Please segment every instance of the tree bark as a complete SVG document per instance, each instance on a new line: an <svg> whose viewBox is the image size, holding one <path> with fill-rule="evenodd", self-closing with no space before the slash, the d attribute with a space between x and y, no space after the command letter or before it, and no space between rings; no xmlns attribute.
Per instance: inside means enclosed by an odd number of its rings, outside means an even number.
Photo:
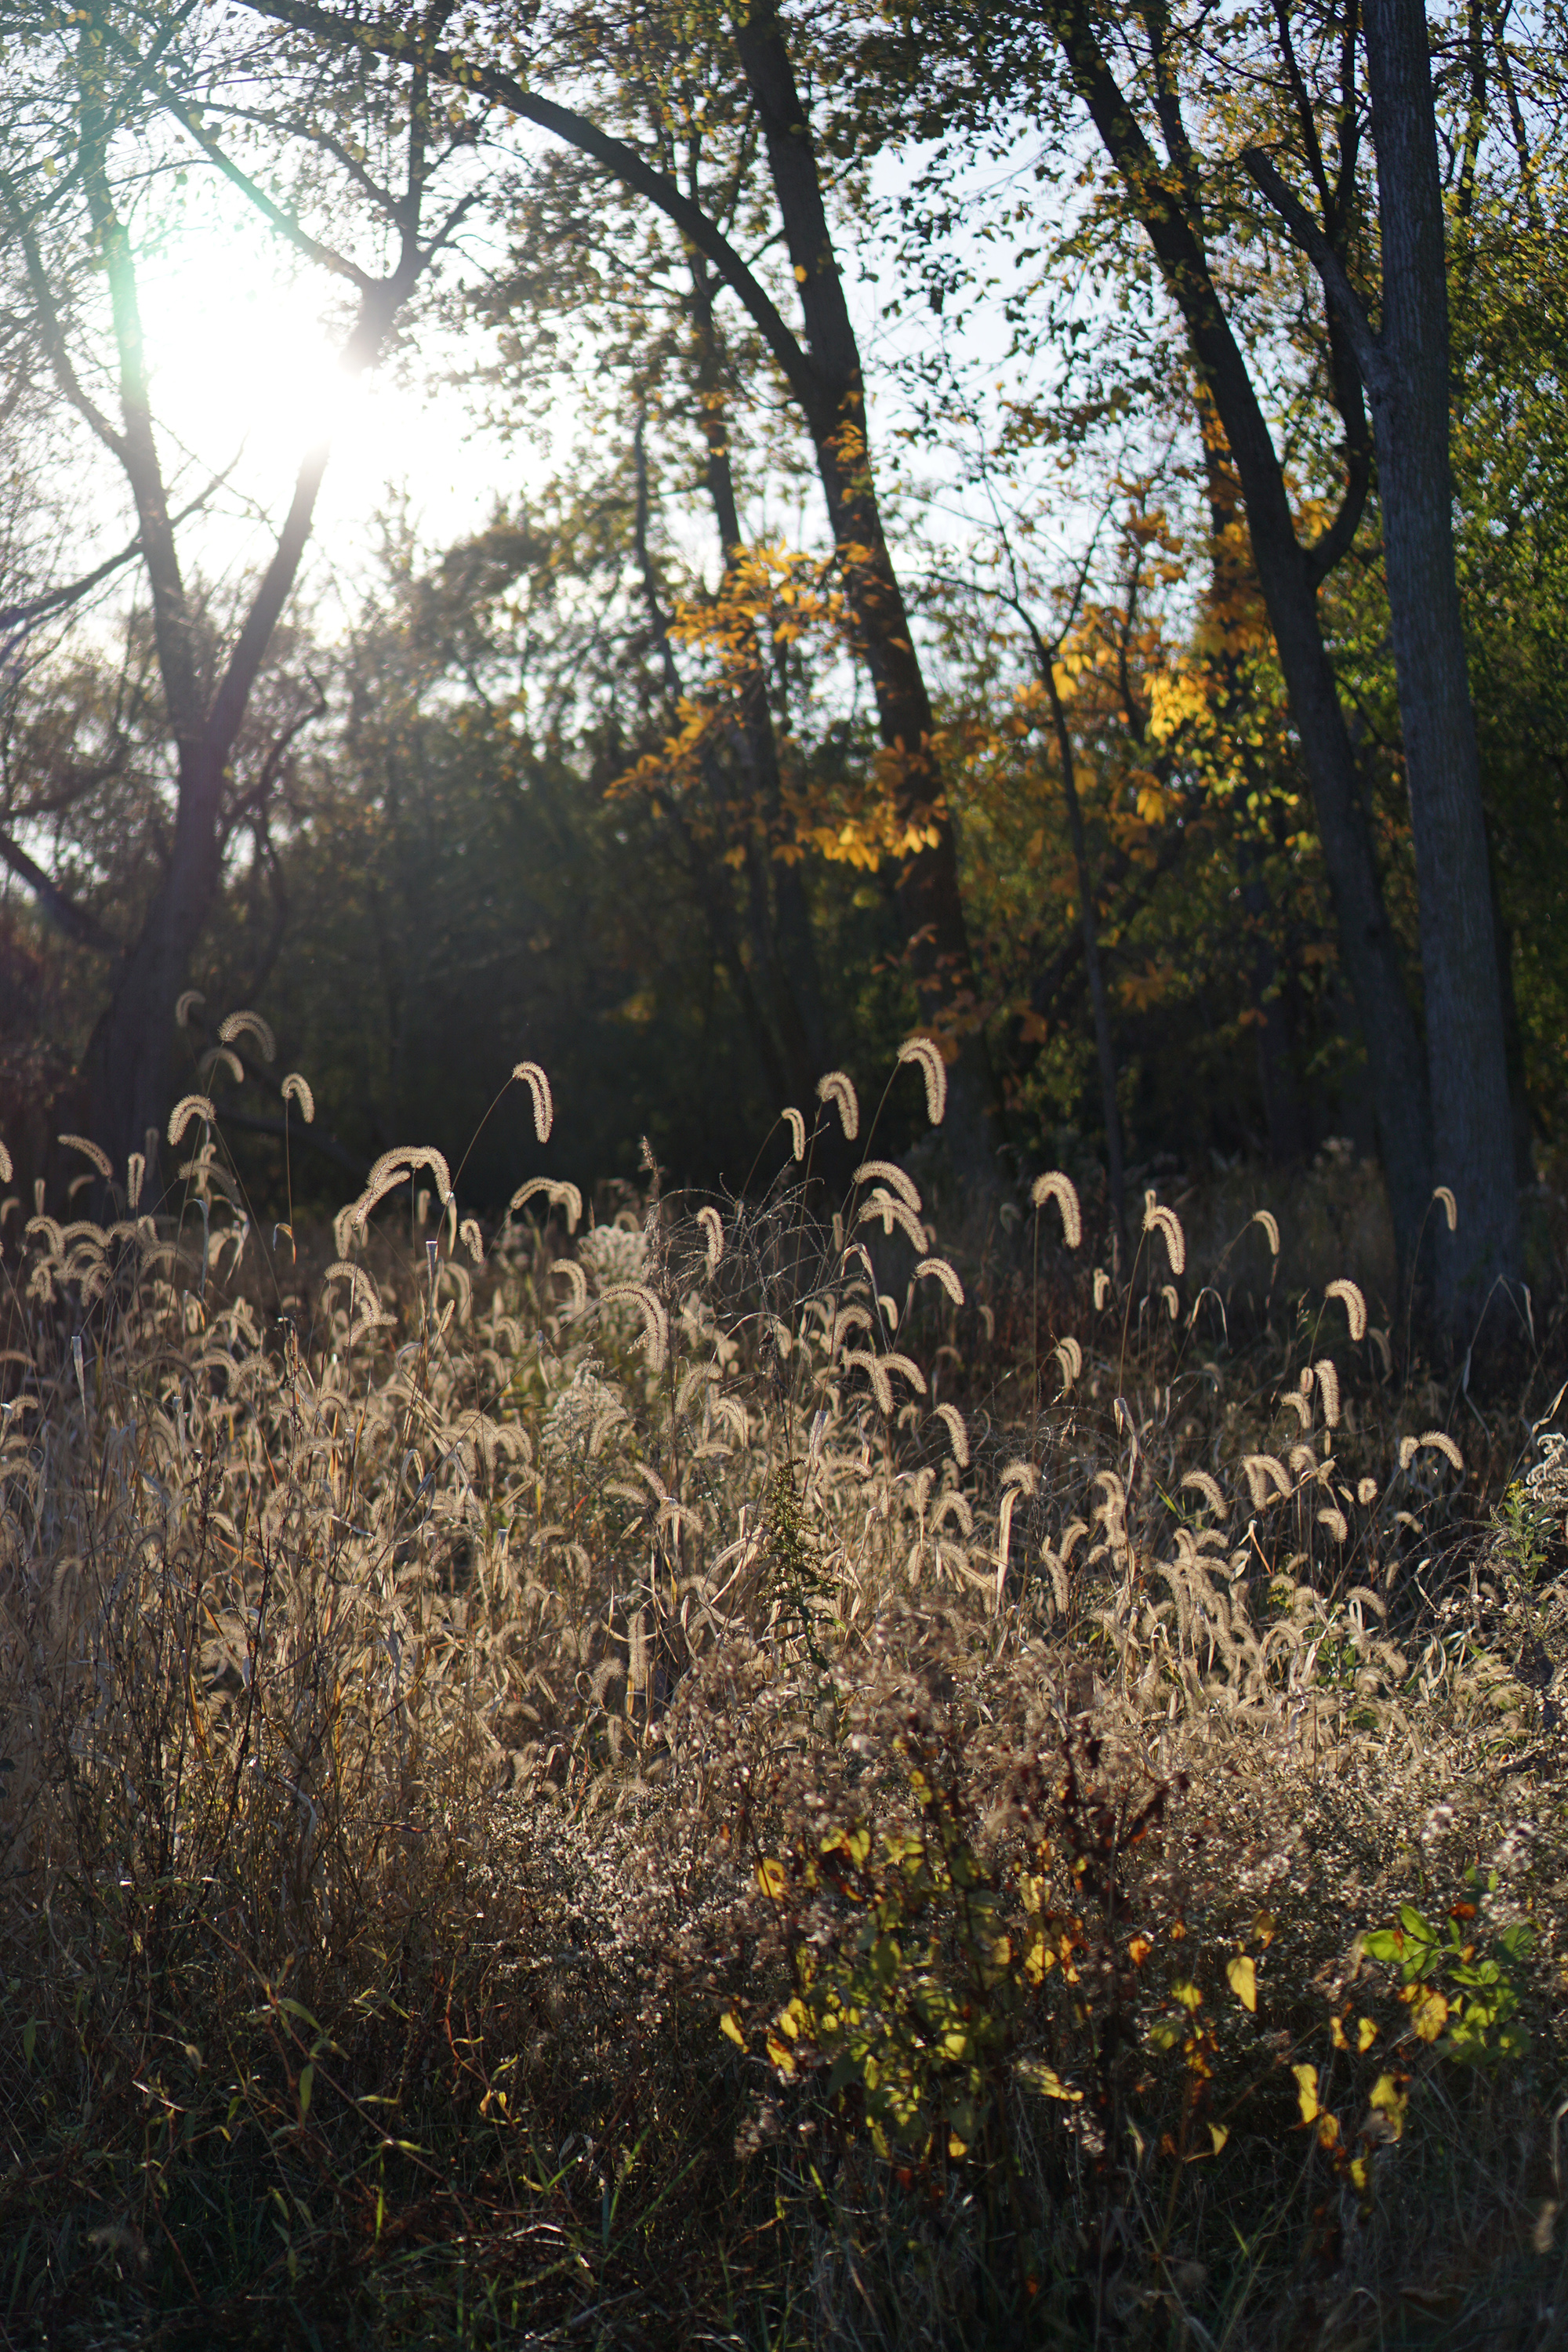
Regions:
<svg viewBox="0 0 1568 2352"><path fill-rule="evenodd" d="M773 0L758 0L735 26L738 53L763 133L775 194L799 295L818 395L807 417L828 514L876 701L892 803L901 827L926 837L907 857L898 887L923 1022L947 1027L958 1047L949 1146L966 1174L993 1185L1000 1125L958 875L956 846L933 747L934 718L900 587L887 546L868 452L862 367L829 228L814 145Z"/></svg>
<svg viewBox="0 0 1568 2352"><path fill-rule="evenodd" d="M1359 1016L1377 1109L1379 1142L1402 1276L1412 1278L1432 1196L1431 1125L1426 1059L1383 894L1357 771L1317 607L1318 566L1298 541L1282 469L1245 360L1224 313L1195 221L1184 207L1179 173L1160 163L1115 80L1085 0L1049 0L1048 17L1110 159L1124 183L1185 327L1195 366L1223 426L1241 488L1253 559L1278 651L1310 789L1347 976Z"/></svg>
<svg viewBox="0 0 1568 2352"><path fill-rule="evenodd" d="M1477 740L1452 537L1448 321L1443 209L1426 11L1421 0L1366 0L1364 17L1379 194L1382 281L1379 363L1370 383L1393 642L1416 866L1436 1177L1452 1188L1460 1210L1457 1233L1438 1235L1437 1299L1439 1320L1452 1344L1466 1346L1494 1285L1519 1279L1521 1247L1506 1040Z"/></svg>

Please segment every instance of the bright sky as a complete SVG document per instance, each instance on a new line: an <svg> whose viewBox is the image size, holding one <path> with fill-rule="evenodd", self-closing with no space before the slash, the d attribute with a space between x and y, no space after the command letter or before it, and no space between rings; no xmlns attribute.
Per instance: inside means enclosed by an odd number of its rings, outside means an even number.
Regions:
<svg viewBox="0 0 1568 2352"><path fill-rule="evenodd" d="M324 272L294 267L262 227L216 223L185 227L138 269L165 472L173 477L183 451L181 495L186 497L244 453L209 516L185 526L182 541L200 544L203 564L214 568L266 559L256 508L280 520L300 458L331 421L333 446L314 522L317 572L323 554L351 580L373 543L374 517L405 485L421 540L437 547L486 520L495 498L520 485L531 454L475 425L465 395L423 365L381 367L352 385L336 362L342 337Z"/></svg>

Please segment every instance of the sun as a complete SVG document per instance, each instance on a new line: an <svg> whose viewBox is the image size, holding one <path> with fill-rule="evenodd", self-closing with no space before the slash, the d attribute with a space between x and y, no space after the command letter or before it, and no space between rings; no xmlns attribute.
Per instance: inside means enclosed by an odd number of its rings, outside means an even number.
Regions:
<svg viewBox="0 0 1568 2352"><path fill-rule="evenodd" d="M496 452L471 446L470 421L449 387L382 366L352 379L339 358L353 315L323 272L294 268L262 231L216 219L207 225L188 221L139 261L138 276L153 412L167 478L183 501L226 472L210 520L210 537L237 556L241 528L255 549L258 511L280 523L304 456L326 438L331 449L314 523L317 544L351 567L365 559L377 515L403 492L424 519L424 535L448 538L484 520L497 487Z"/></svg>

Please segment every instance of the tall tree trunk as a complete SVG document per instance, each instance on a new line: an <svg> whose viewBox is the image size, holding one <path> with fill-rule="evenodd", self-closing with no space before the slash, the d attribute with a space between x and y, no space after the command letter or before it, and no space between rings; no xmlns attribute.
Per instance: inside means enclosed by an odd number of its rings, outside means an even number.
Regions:
<svg viewBox="0 0 1568 2352"><path fill-rule="evenodd" d="M771 854L783 821L783 790L778 748L761 650L754 629L748 627L744 641L740 750L751 793L754 820L748 846L756 889L763 902L760 928L775 1003L775 1019L792 1068L792 1089L798 1103L809 1108L816 1084L830 1060L818 966L805 890L797 866ZM696 383L706 459L705 475L728 581L744 549L732 466L721 348L707 265L694 251L690 254Z"/></svg>
<svg viewBox="0 0 1568 2352"><path fill-rule="evenodd" d="M1460 1213L1456 1234L1438 1236L1438 1317L1451 1342L1465 1345L1494 1285L1518 1279L1521 1248L1506 1045L1477 741L1452 538L1448 323L1443 207L1424 0L1365 0L1365 27L1377 168L1383 282L1378 366L1369 383L1377 455L1389 606L1417 875L1436 1172L1454 1191Z"/></svg>
<svg viewBox="0 0 1568 2352"><path fill-rule="evenodd" d="M1098 37L1089 0L1047 0L1047 16L1110 159L1123 180L1153 250L1166 289L1183 318L1196 371L1221 422L1241 488L1254 562L1278 652L1311 793L1345 968L1360 1022L1377 1110L1379 1143L1402 1275L1412 1277L1432 1193L1431 1128L1426 1058L1382 890L1355 761L1322 632L1317 601L1318 566L1298 540L1284 475L1253 383L1213 282L1198 225L1185 207L1182 173L1160 162L1118 85Z"/></svg>
<svg viewBox="0 0 1568 2352"><path fill-rule="evenodd" d="M762 127L786 246L795 272L819 394L807 417L827 510L877 705L891 801L900 824L921 841L907 853L899 891L923 1020L957 1026L959 1042L949 1145L966 1175L993 1186L1000 1121L959 885L955 840L933 746L934 718L903 597L886 541L871 467L860 357L835 254L814 145L773 0L758 0L735 26L738 53Z"/></svg>

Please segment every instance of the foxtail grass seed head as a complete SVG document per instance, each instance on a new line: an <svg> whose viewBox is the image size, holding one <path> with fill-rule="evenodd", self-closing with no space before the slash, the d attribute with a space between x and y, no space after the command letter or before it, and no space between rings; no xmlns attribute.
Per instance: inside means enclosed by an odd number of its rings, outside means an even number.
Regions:
<svg viewBox="0 0 1568 2352"><path fill-rule="evenodd" d="M1262 1228L1272 1257L1278 1258L1280 1248L1280 1233L1277 1219L1268 1209L1256 1210L1250 1222L1258 1223Z"/></svg>
<svg viewBox="0 0 1568 2352"><path fill-rule="evenodd" d="M1318 1361L1314 1367L1325 1422L1330 1428L1338 1427L1341 1417L1341 1398L1337 1368L1331 1360L1324 1359Z"/></svg>
<svg viewBox="0 0 1568 2352"><path fill-rule="evenodd" d="M553 1108L549 1080L542 1067L532 1060L524 1060L515 1066L511 1074L514 1080L526 1083L531 1094L536 1138L541 1142L547 1140L552 1128Z"/></svg>
<svg viewBox="0 0 1568 2352"><path fill-rule="evenodd" d="M484 1247L481 1228L476 1219L470 1217L461 1220L458 1230L458 1240L468 1251L476 1268L482 1268L484 1262Z"/></svg>
<svg viewBox="0 0 1568 2352"><path fill-rule="evenodd" d="M580 1189L573 1182L537 1177L526 1181L510 1198L508 1214L515 1214L533 1197L544 1197L551 1207L560 1207L565 1210L568 1234L574 1234L582 1216L584 1204ZM421 1211L419 1222L425 1221Z"/></svg>
<svg viewBox="0 0 1568 2352"><path fill-rule="evenodd" d="M698 1211L698 1223L704 1234L706 1265L710 1276L716 1270L724 1254L725 1237L722 1218L718 1209L707 1203Z"/></svg>
<svg viewBox="0 0 1568 2352"><path fill-rule="evenodd" d="M936 1416L947 1430L952 1454L960 1468L968 1468L971 1458L969 1433L963 1415L957 1407L950 1403L942 1403L936 1408Z"/></svg>
<svg viewBox="0 0 1568 2352"><path fill-rule="evenodd" d="M140 1152L132 1152L128 1156L127 1170L127 1200L129 1207L133 1213L139 1208L147 1164L145 1156Z"/></svg>
<svg viewBox="0 0 1568 2352"><path fill-rule="evenodd" d="M912 1180L894 1163L879 1159L866 1160L855 1172L853 1181L858 1186L879 1181L898 1194L913 1213L919 1214L922 1207L921 1196Z"/></svg>
<svg viewBox="0 0 1568 2352"><path fill-rule="evenodd" d="M1441 1454L1455 1469L1462 1474L1465 1466L1462 1454L1454 1440L1445 1432L1436 1429L1429 1429L1416 1435L1407 1434L1402 1439L1399 1449L1399 1467L1408 1471L1418 1450L1430 1449Z"/></svg>
<svg viewBox="0 0 1568 2352"><path fill-rule="evenodd" d="M242 1009L228 1015L220 1025L219 1037L224 1045L234 1045L241 1037L249 1036L256 1045L264 1061L269 1064L276 1058L276 1040L271 1027L261 1015L248 1009Z"/></svg>
<svg viewBox="0 0 1568 2352"><path fill-rule="evenodd" d="M1036 1179L1031 1189L1031 1202L1036 1209L1043 1208L1047 1202L1055 1200L1060 1215L1066 1245L1074 1251L1082 1244L1082 1220L1079 1194L1070 1179L1060 1170L1047 1172Z"/></svg>
<svg viewBox="0 0 1568 2352"><path fill-rule="evenodd" d="M1082 1372L1082 1352L1080 1345L1075 1337L1068 1335L1058 1341L1053 1351L1054 1358L1061 1370L1064 1393L1069 1391Z"/></svg>
<svg viewBox="0 0 1568 2352"><path fill-rule="evenodd" d="M792 1147L792 1158L797 1163L804 1162L806 1145L806 1129L804 1115L791 1105L784 1109L782 1116L789 1129Z"/></svg>
<svg viewBox="0 0 1568 2352"><path fill-rule="evenodd" d="M13 1180L14 1171L12 1160L8 1150L4 1143L0 1141L0 1181L8 1182Z"/></svg>
<svg viewBox="0 0 1568 2352"><path fill-rule="evenodd" d="M303 1120L308 1124L313 1123L315 1109L312 1091L303 1076L297 1072L289 1074L285 1078L280 1088L280 1097L286 1105L291 1100L298 1103Z"/></svg>
<svg viewBox="0 0 1568 2352"><path fill-rule="evenodd" d="M1185 1473L1181 1481L1181 1489L1195 1491L1218 1519L1226 1516L1226 1508L1223 1492L1216 1479L1210 1474L1199 1468Z"/></svg>
<svg viewBox="0 0 1568 2352"><path fill-rule="evenodd" d="M177 1025L183 1028L189 1026L193 1015L196 1008L205 1006L205 999L204 992L193 988L182 992L176 1001L174 1015Z"/></svg>
<svg viewBox="0 0 1568 2352"><path fill-rule="evenodd" d="M89 1160L98 1173L106 1182L112 1180L112 1164L107 1153L97 1143L87 1138L69 1133L61 1133L57 1139L61 1147L77 1151Z"/></svg>
<svg viewBox="0 0 1568 2352"><path fill-rule="evenodd" d="M1434 1189L1432 1200L1442 1207L1448 1232L1452 1234L1457 1231L1458 1218L1458 1208L1456 1195L1447 1184L1440 1184Z"/></svg>
<svg viewBox="0 0 1568 2352"><path fill-rule="evenodd" d="M1358 1285L1348 1277L1339 1277L1325 1286L1325 1299L1338 1299L1344 1306L1352 1341L1358 1342L1364 1338L1367 1328L1367 1311L1363 1294Z"/></svg>
<svg viewBox="0 0 1568 2352"><path fill-rule="evenodd" d="M192 1119L200 1118L210 1126L216 1122L216 1113L209 1097L200 1094L192 1094L182 1098L171 1112L167 1130L167 1140L171 1146L178 1146Z"/></svg>
<svg viewBox="0 0 1568 2352"><path fill-rule="evenodd" d="M918 1262L914 1270L914 1280L928 1278L936 1280L955 1306L962 1306L964 1301L964 1291L961 1278L946 1259L937 1256L926 1256Z"/></svg>
<svg viewBox="0 0 1568 2352"><path fill-rule="evenodd" d="M837 1111L845 1140L853 1141L858 1137L859 1115L858 1097L851 1079L842 1071L833 1069L819 1078L816 1089L818 1099L825 1103L831 1102Z"/></svg>
<svg viewBox="0 0 1568 2352"><path fill-rule="evenodd" d="M199 1065L199 1071L205 1081L210 1085L213 1073L221 1068L229 1075L237 1085L243 1083L245 1074L243 1066L237 1055L228 1047L220 1045L208 1049L202 1056Z"/></svg>
<svg viewBox="0 0 1568 2352"><path fill-rule="evenodd" d="M924 1084L929 1124L933 1127L942 1123L945 1114L947 1097L947 1076L945 1062L940 1047L934 1039L921 1034L907 1038L899 1047L897 1059L900 1065L912 1063L920 1068Z"/></svg>
<svg viewBox="0 0 1568 2352"><path fill-rule="evenodd" d="M1159 1203L1152 1193L1147 1198L1144 1223L1144 1233L1158 1232L1163 1241L1172 1272L1179 1277L1184 1271L1186 1257L1184 1232L1175 1213L1168 1207Z"/></svg>
<svg viewBox="0 0 1568 2352"><path fill-rule="evenodd" d="M1093 1306L1096 1313L1103 1311L1111 1295L1112 1286L1110 1276L1104 1269L1096 1268L1093 1275L1092 1285Z"/></svg>

